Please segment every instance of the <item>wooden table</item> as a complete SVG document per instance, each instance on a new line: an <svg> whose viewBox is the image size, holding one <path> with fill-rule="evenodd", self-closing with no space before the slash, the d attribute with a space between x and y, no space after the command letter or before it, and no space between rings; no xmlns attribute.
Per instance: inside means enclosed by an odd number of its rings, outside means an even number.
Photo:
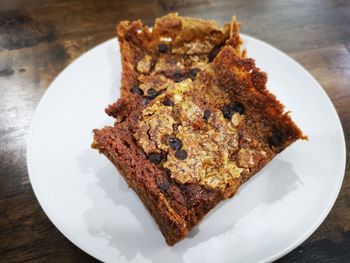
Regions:
<svg viewBox="0 0 350 263"><path fill-rule="evenodd" d="M345 0L281 1L277 0L259 1L198 0L120 1L68 0L64 1L34 0L0 0L0 7L0 254L0 262L97 262L67 240L53 225L46 216L35 198L28 177L26 162L26 139L35 108L46 89L57 74L77 57L96 45L115 36L115 24L122 19L134 19L141 18L146 23L152 23L155 18L174 10L184 15L228 21L235 13L242 25L242 32L266 41L286 52L312 73L324 88L336 107L342 122L348 148L350 144L350 2ZM337 201L327 218L314 234L303 244L279 262L350 262L350 174L348 153L345 179Z"/></svg>

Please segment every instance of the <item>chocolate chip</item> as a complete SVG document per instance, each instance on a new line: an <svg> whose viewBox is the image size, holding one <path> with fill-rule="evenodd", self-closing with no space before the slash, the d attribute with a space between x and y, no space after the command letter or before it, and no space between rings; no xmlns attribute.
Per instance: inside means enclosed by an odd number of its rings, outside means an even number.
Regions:
<svg viewBox="0 0 350 263"><path fill-rule="evenodd" d="M185 79L185 76L181 73L178 72L174 74L173 77L174 81L176 82L180 82Z"/></svg>
<svg viewBox="0 0 350 263"><path fill-rule="evenodd" d="M147 94L148 96L151 100L155 98L159 95L159 92L153 88L151 88L147 90Z"/></svg>
<svg viewBox="0 0 350 263"><path fill-rule="evenodd" d="M173 150L180 150L182 147L182 141L179 139L175 137L170 137L169 140L169 144Z"/></svg>
<svg viewBox="0 0 350 263"><path fill-rule="evenodd" d="M170 177L171 175L171 170L167 168L164 169L167 176Z"/></svg>
<svg viewBox="0 0 350 263"><path fill-rule="evenodd" d="M201 70L198 68L193 68L188 72L188 76L192 79L190 80L195 80L197 75L197 73Z"/></svg>
<svg viewBox="0 0 350 263"><path fill-rule="evenodd" d="M148 97L144 97L142 101L142 104L145 105L150 104L148 103L152 100Z"/></svg>
<svg viewBox="0 0 350 263"><path fill-rule="evenodd" d="M234 102L234 103L227 105L223 106L221 110L222 110L223 114L226 119L231 119L232 115L236 112L238 112L240 114L244 114L245 110L244 105L242 103L238 102Z"/></svg>
<svg viewBox="0 0 350 263"><path fill-rule="evenodd" d="M273 131L271 135L268 139L268 142L270 146L277 147L281 146L283 142L283 134L281 132L277 131Z"/></svg>
<svg viewBox="0 0 350 263"><path fill-rule="evenodd" d="M171 185L169 181L165 181L163 182L159 185L158 186L161 191L166 192L169 188Z"/></svg>
<svg viewBox="0 0 350 263"><path fill-rule="evenodd" d="M158 47L158 52L162 53L166 53L168 51L169 47L165 44L159 44Z"/></svg>
<svg viewBox="0 0 350 263"><path fill-rule="evenodd" d="M165 97L163 101L162 100L163 105L168 106L174 106L174 103L167 97Z"/></svg>
<svg viewBox="0 0 350 263"><path fill-rule="evenodd" d="M152 163L159 164L164 160L166 159L166 154L164 153L150 153L148 156L148 158Z"/></svg>
<svg viewBox="0 0 350 263"><path fill-rule="evenodd" d="M237 112L242 115L243 113L244 115L245 109L243 104L239 102L235 102L236 103L232 104L232 107L233 111Z"/></svg>
<svg viewBox="0 0 350 263"><path fill-rule="evenodd" d="M211 62L215 59L217 55L220 51L222 47L221 45L219 46L217 46L212 49L208 55L208 61Z"/></svg>
<svg viewBox="0 0 350 263"><path fill-rule="evenodd" d="M131 88L130 91L134 94L141 95L141 97L144 93L143 90L139 87L137 86L135 86Z"/></svg>
<svg viewBox="0 0 350 263"><path fill-rule="evenodd" d="M209 118L211 114L211 111L207 109L204 111L203 119L204 117L204 121L205 119L207 121Z"/></svg>
<svg viewBox="0 0 350 263"><path fill-rule="evenodd" d="M224 106L223 106L221 110L224 116L224 118L228 119L232 119L231 118L234 112L231 106L232 105L226 105Z"/></svg>
<svg viewBox="0 0 350 263"><path fill-rule="evenodd" d="M171 184L167 178L164 178L164 181L159 184L158 186L161 191L166 192L169 188L171 185Z"/></svg>
<svg viewBox="0 0 350 263"><path fill-rule="evenodd" d="M175 157L181 160L185 160L187 157L187 152L184 150L179 150L175 152Z"/></svg>

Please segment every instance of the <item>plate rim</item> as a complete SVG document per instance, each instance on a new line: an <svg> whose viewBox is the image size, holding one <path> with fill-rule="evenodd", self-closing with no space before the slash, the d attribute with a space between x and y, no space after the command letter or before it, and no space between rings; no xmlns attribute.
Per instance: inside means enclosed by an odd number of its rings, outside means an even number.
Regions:
<svg viewBox="0 0 350 263"><path fill-rule="evenodd" d="M323 213L307 231L291 244L284 249L272 256L265 258L264 261L269 262L274 261L286 255L297 247L313 234L326 218L330 212L334 205L340 192L343 181L344 180L346 164L346 148L344 131L337 111L332 101L325 90L312 74L299 63L287 54L270 44L257 38L241 33L244 43L247 39L250 40L255 41L268 48L272 49L292 63L308 75L308 76L321 92L330 105L331 110L335 117L342 135L341 138L342 150L341 155L342 169L341 178L326 208ZM92 52L102 46L117 40L118 38L114 37L96 45L73 60L57 75L47 88L41 98L37 105L30 124L30 128L27 135L26 156L26 161L29 180L35 196L42 209L53 225L59 230L61 234L77 247L89 255L99 260L103 259L102 255L91 250L83 244L78 242L71 233L66 233L59 224L54 221L48 211L50 211L49 207L41 201L39 191L35 183L35 176L33 176L33 169L31 165L31 160L32 158L30 154L32 145L31 140L32 140L34 127L37 121L39 112L46 97L48 97L52 90L53 83L62 75L76 62L88 53Z"/></svg>

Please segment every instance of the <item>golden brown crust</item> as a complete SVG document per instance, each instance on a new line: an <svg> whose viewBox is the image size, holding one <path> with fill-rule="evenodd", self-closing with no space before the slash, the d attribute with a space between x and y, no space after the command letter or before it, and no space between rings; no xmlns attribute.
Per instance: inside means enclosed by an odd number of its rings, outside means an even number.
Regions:
<svg viewBox="0 0 350 263"><path fill-rule="evenodd" d="M211 208L215 206L222 198L219 192L213 191L209 191L197 185L189 184L185 186L181 186L169 180L166 171L151 163L147 158L143 151L138 147L130 133L127 121L114 127L106 127L100 130L94 130L94 140L92 147L97 149L104 154L114 163L125 179L130 187L136 192L159 226L168 244L171 245L186 237L191 228L197 224Z"/></svg>
<svg viewBox="0 0 350 263"><path fill-rule="evenodd" d="M188 231L187 223L179 215L168 202L163 193L158 188L156 183L163 175L161 171L148 162L143 153L137 147L128 135L128 130L124 130L122 126L117 130L114 128L108 127L99 131L95 131L95 143L92 147L97 147L103 153L113 162L121 173L128 184L138 195L152 215L166 238L167 243L172 244L177 240L181 239L187 235Z"/></svg>
<svg viewBox="0 0 350 263"><path fill-rule="evenodd" d="M240 57L234 48L228 46L223 48L212 63L202 71L194 82L188 81L176 85L150 103L145 109L139 108L132 112L127 120L112 127L106 127L100 130L95 130L93 147L97 149L104 154L121 170L124 177L128 183L140 197L158 224L168 244L171 245L184 238L193 227L220 201L233 195L239 186L246 181L268 163L274 156L297 140L306 138L284 110L284 106L266 89L267 75L255 66L254 60ZM229 157L243 170L239 177L234 178L224 191L202 185L195 181L182 183L173 179L168 169L164 166L166 158L155 164L150 157L136 134L145 113L171 93L180 89L182 85L190 85L182 95L203 110L209 109L213 112L220 110L225 117L224 107L228 104L239 103L238 111L243 121L235 119L234 115L227 120L237 123L238 140L238 150ZM193 124L195 128L200 130L205 126L201 121L194 119ZM158 135L158 129L154 129L150 137ZM157 148L164 149L158 144Z"/></svg>
<svg viewBox="0 0 350 263"><path fill-rule="evenodd" d="M261 141L263 141L267 144L272 145L273 150L278 153L288 146L297 139L307 139L307 136L303 135L301 131L292 120L288 112L286 112L281 102L277 100L275 96L266 88L267 74L256 67L253 59L247 58L240 58L233 49L229 47L224 47L212 65L213 75L209 76L202 74L201 78L204 83L211 78L213 80L212 76L215 76L215 80L220 86L222 92L228 94L231 100L237 100L248 106L247 108L247 115L249 115L251 128ZM269 143L269 139L272 140L271 136L279 137L276 142Z"/></svg>
<svg viewBox="0 0 350 263"><path fill-rule="evenodd" d="M118 38L122 57L122 67L121 102L117 102L107 108L106 113L114 117L119 121L124 120L132 112L148 103L150 97L147 93L152 84L159 94L173 84L186 78L195 78L197 72L204 68L216 55L219 50L225 45L229 45L235 48L238 54L243 54L241 47L242 42L239 36L239 26L234 17L230 25L220 27L216 22L179 16L174 12L163 17L156 19L155 25L152 29L143 25L141 21L123 21L118 24L117 29ZM145 76L151 76L153 79L158 78L165 78L168 80L165 85L163 80L155 84L149 82ZM131 91L133 87L138 87L143 91L135 92Z"/></svg>

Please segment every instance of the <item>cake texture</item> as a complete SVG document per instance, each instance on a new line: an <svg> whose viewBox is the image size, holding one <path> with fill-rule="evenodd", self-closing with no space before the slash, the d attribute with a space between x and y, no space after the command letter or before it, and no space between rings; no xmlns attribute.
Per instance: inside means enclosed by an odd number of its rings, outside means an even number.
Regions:
<svg viewBox="0 0 350 263"><path fill-rule="evenodd" d="M284 106L266 89L267 75L256 67L253 59L241 57L241 53L231 46L224 46L213 61L200 71L195 80L187 79L169 87L143 107L135 108L124 122L118 123L113 127L105 127L99 130L94 130L94 140L92 146L108 157L119 170L129 185L138 195L157 223L168 244L172 245L186 237L190 230L201 221L206 214L222 200L232 197L239 186L255 174L280 152L297 140L306 138L290 117L288 112L284 112Z"/></svg>
<svg viewBox="0 0 350 263"><path fill-rule="evenodd" d="M163 17L156 19L155 24L152 28L145 26L139 21L132 22L126 21L120 22L117 27L117 32L122 59L122 69L121 98L115 103L106 108L107 114L116 118L118 122L125 120L131 112L145 105L168 88L174 86L175 84L188 78L194 80L199 72L209 63L213 60L221 48L226 45L232 46L236 50L237 54L244 55L244 51L240 51L242 42L239 36L239 25L234 17L231 23L221 27L216 22L179 16L174 12Z"/></svg>

